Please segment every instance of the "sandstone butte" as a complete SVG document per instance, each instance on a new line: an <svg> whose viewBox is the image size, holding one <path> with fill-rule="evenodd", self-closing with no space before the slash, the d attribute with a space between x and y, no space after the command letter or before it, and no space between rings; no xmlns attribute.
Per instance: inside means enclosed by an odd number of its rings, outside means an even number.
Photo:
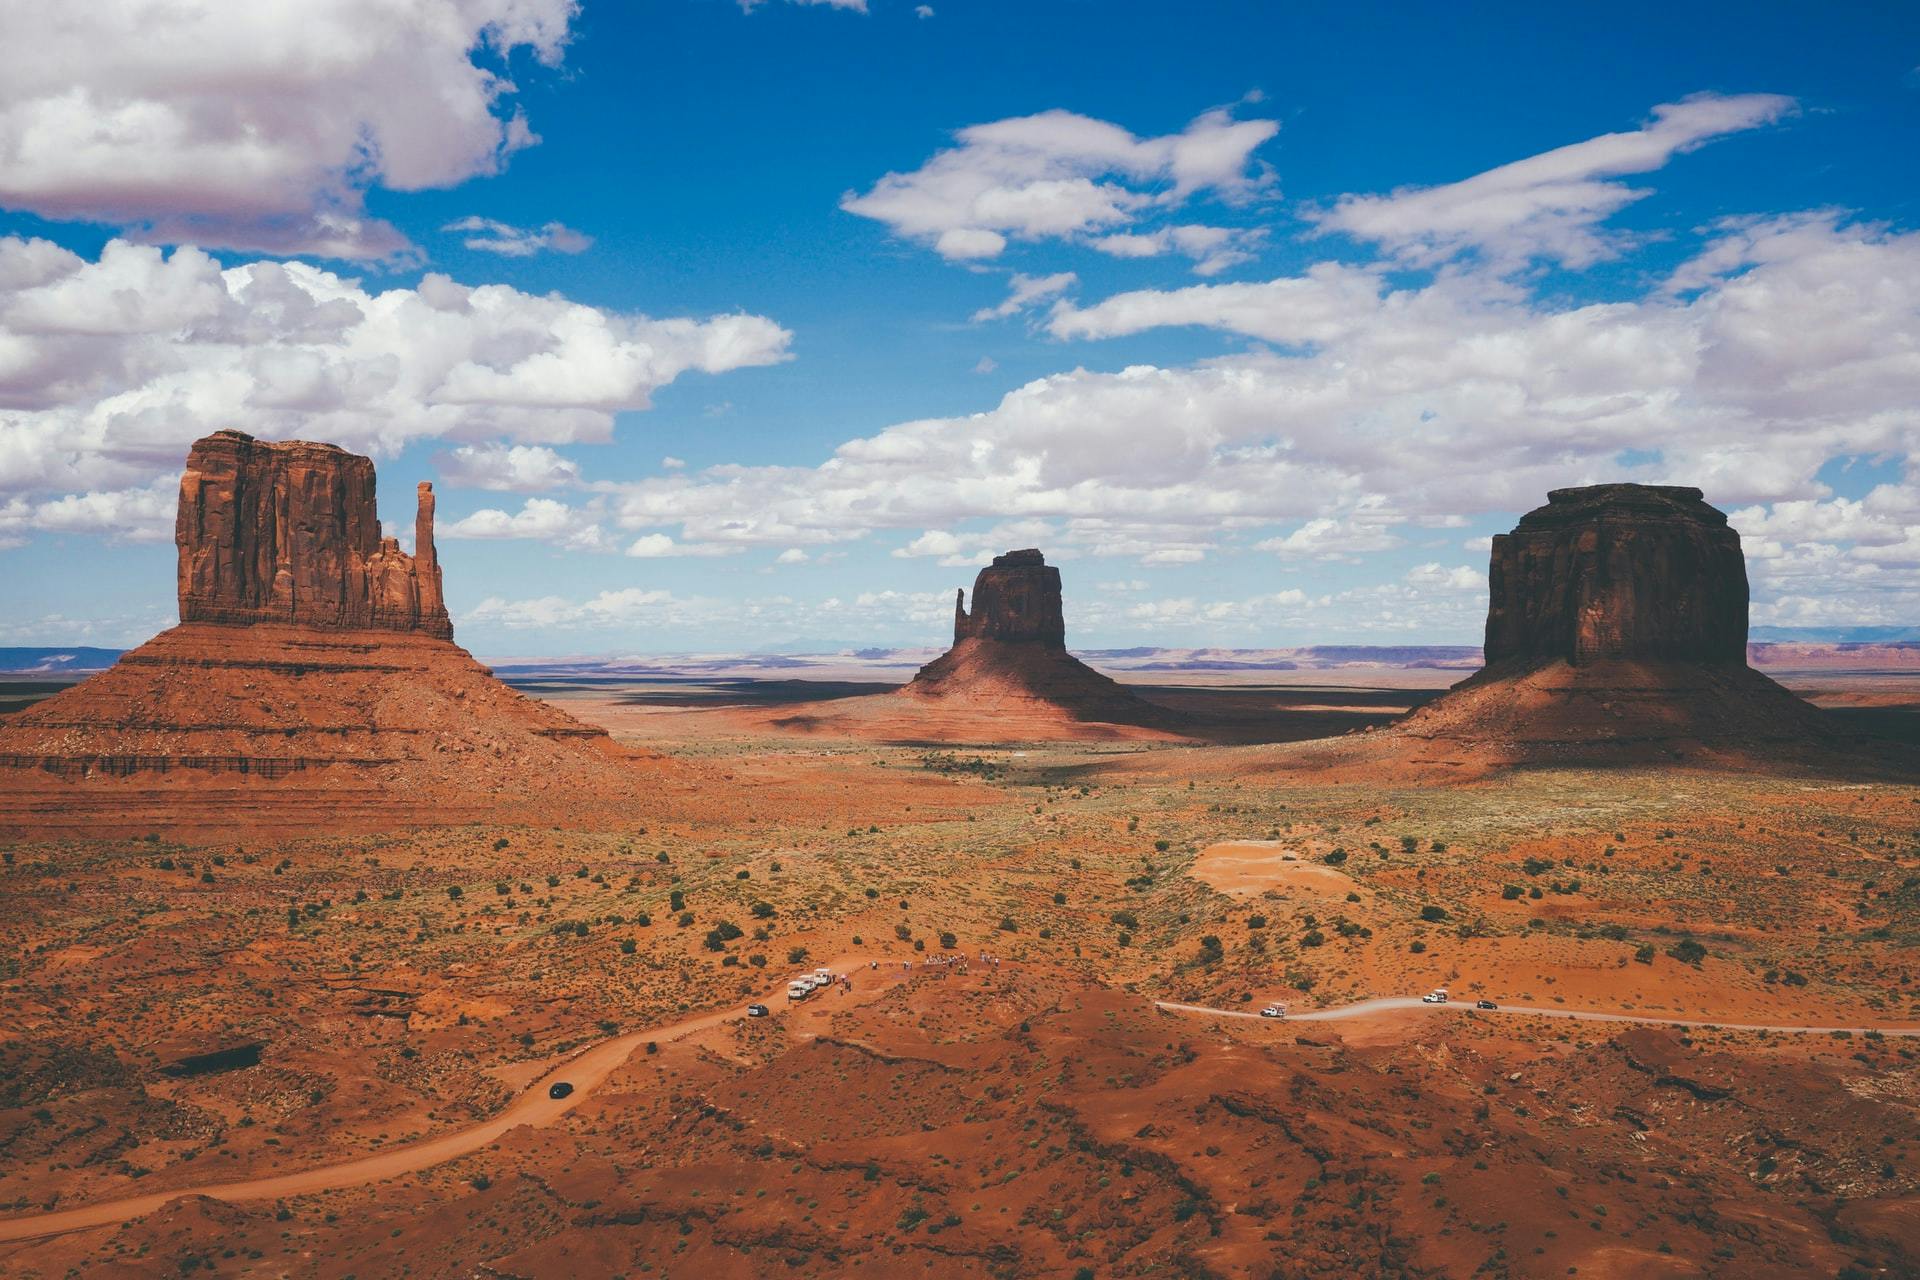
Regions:
<svg viewBox="0 0 1920 1280"><path fill-rule="evenodd" d="M1640 753L1669 757L1700 749L1747 754L1819 746L1829 736L1814 708L1747 665L1748 586L1739 536L1697 488L1610 484L1551 491L1547 504L1524 515L1511 533L1495 536L1491 550L1484 668L1389 732L1398 738L1424 741L1446 751L1517 760L1612 760Z"/></svg>
<svg viewBox="0 0 1920 1280"><path fill-rule="evenodd" d="M968 612L964 590L957 594L953 646L923 669L893 697L952 707L968 707L1024 718L1046 718L1161 728L1170 727L1179 717L1138 697L1120 684L1067 653L1060 572L1035 548L1000 554L976 576L972 610Z"/></svg>
<svg viewBox="0 0 1920 1280"><path fill-rule="evenodd" d="M219 431L193 444L182 479L177 522L179 624L124 655L114 667L0 723L0 831L136 831L188 820L182 808L220 809L231 825L337 823L359 813L368 824L460 820L527 799L527 779L540 778L539 804L623 792L633 784L632 764L602 731L510 689L453 642L433 539L434 502L430 484L419 485L414 556L379 532L373 462L325 443L258 441L238 431Z"/></svg>

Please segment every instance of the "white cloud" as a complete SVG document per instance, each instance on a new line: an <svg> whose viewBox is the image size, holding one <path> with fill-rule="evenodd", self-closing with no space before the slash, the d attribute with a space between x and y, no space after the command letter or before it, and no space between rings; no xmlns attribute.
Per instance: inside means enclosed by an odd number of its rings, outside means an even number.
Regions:
<svg viewBox="0 0 1920 1280"><path fill-rule="evenodd" d="M160 542L172 540L178 503L179 472L175 471L143 487L68 495L35 503L16 497L0 505L0 547L21 546L29 532L68 534L75 533L98 535L115 542Z"/></svg>
<svg viewBox="0 0 1920 1280"><path fill-rule="evenodd" d="M1484 592L1488 584L1486 574L1467 566L1446 567L1434 561L1414 567L1406 573L1403 581L1413 586L1455 591Z"/></svg>
<svg viewBox="0 0 1920 1280"><path fill-rule="evenodd" d="M911 421L844 443L820 466L733 466L620 486L614 502L634 529L677 525L685 538L794 546L846 540L874 530L945 534L952 543L917 545L924 554L969 555L990 545L961 532L971 520L1037 519L1057 528L1046 549L1137 558L1175 547L1205 553L1237 544L1305 558L1362 556L1403 543L1403 528L1529 510L1556 487L1618 479L1697 484L1722 508L1832 500L1815 476L1833 456L1909 456L1920 442L1920 235L1814 214L1725 227L1681 270L1684 290L1658 285L1639 298L1586 306L1532 297L1513 280L1453 271L1405 288L1348 267L1306 273L1302 288L1222 285L1131 295L1128 314L1102 303L1077 312L1090 332L1133 332L1176 318L1287 342L1290 351L1256 350L1177 367L1063 372L1019 386L982 414ZM1903 546L1897 502L1883 496L1875 542L1840 552L1855 565ZM1872 581L1901 589L1882 566ZM1837 508L1819 518L1858 522Z"/></svg>
<svg viewBox="0 0 1920 1280"><path fill-rule="evenodd" d="M1639 130L1599 136L1490 170L1453 184L1427 188L1403 188L1385 196L1348 195L1315 216L1321 228L1376 243L1408 262L1429 266L1471 249L1506 266L1540 257L1578 268L1616 253L1619 241L1596 230L1600 221L1649 193L1609 179L1658 170L1674 155L1688 152L1715 138L1775 122L1794 109L1793 99L1767 93L1726 96L1703 94L1653 108L1653 119Z"/></svg>
<svg viewBox="0 0 1920 1280"><path fill-rule="evenodd" d="M677 603L671 591L636 588L604 591L584 602L571 602L558 595L515 601L489 596L460 619L463 625L499 626L514 630L533 629L567 629L639 624L663 621L672 615Z"/></svg>
<svg viewBox="0 0 1920 1280"><path fill-rule="evenodd" d="M239 426L266 438L321 438L358 451L391 454L412 440L435 437L500 438L531 445L608 439L616 412L647 407L652 391L691 371L716 372L782 361L791 335L767 319L737 313L698 321L622 314L497 285L468 287L430 273L414 288L369 292L357 282L298 262L256 261L225 270L199 250L162 251L113 240L93 262L44 241L0 238L0 494L135 488L178 468L190 441L220 426ZM497 447L481 446L467 457L475 468L498 462ZM558 459L522 454L527 467L553 469Z"/></svg>
<svg viewBox="0 0 1920 1280"><path fill-rule="evenodd" d="M552 499L528 498L519 512L510 514L498 509L481 509L467 516L444 524L438 532L442 537L456 539L528 539L542 541L571 550L603 551L612 549L600 526L600 508L596 502L580 509Z"/></svg>
<svg viewBox="0 0 1920 1280"><path fill-rule="evenodd" d="M466 248L513 257L527 257L545 251L573 254L581 253L593 245L593 238L553 220L537 228L521 228L502 222L477 216L469 216L443 226L441 231L466 233L462 243Z"/></svg>
<svg viewBox="0 0 1920 1280"><path fill-rule="evenodd" d="M627 547L626 556L637 558L709 557L736 554L745 549L739 546L707 543L681 543L664 534L650 533L636 539Z"/></svg>
<svg viewBox="0 0 1920 1280"><path fill-rule="evenodd" d="M808 563L810 559L809 554L803 549L795 547L783 550L775 559L775 563L787 565Z"/></svg>
<svg viewBox="0 0 1920 1280"><path fill-rule="evenodd" d="M803 7L822 7L864 14L869 13L867 0L784 0L787 3ZM750 13L768 2L768 0L738 0L739 6L743 12Z"/></svg>
<svg viewBox="0 0 1920 1280"><path fill-rule="evenodd" d="M1229 228L1192 224L1185 224L1144 232L1121 232L1095 238L1090 242L1092 247L1111 256L1123 258L1146 258L1177 252L1193 260L1195 273L1202 276L1213 276L1235 265L1252 260L1253 250L1265 240L1267 233L1264 228Z"/></svg>
<svg viewBox="0 0 1920 1280"><path fill-rule="evenodd" d="M935 11L931 5L921 4L916 6L914 11L917 17L924 19L929 19L935 16Z"/></svg>
<svg viewBox="0 0 1920 1280"><path fill-rule="evenodd" d="M1116 125L1058 109L961 129L957 146L938 152L916 171L886 174L869 192L843 196L841 208L885 223L895 234L931 245L951 261L995 258L1011 239L1032 240L1090 235L1127 226L1150 211L1175 207L1199 191L1237 202L1271 185L1264 168L1250 168L1251 153L1279 129L1271 120L1235 120L1227 109L1205 112L1179 134L1141 138Z"/></svg>
<svg viewBox="0 0 1920 1280"><path fill-rule="evenodd" d="M973 367L972 371L977 374L985 375L994 372L998 367L998 363L991 357L983 354Z"/></svg>
<svg viewBox="0 0 1920 1280"><path fill-rule="evenodd" d="M1011 316L1049 298L1055 297L1077 283L1078 277L1074 272L1063 272L1041 277L1029 276L1014 272L1009 283L1009 297L997 306L976 311L971 318L975 324Z"/></svg>
<svg viewBox="0 0 1920 1280"><path fill-rule="evenodd" d="M450 485L502 491L538 491L570 486L580 482L578 465L545 446L489 443L478 445L462 445L436 456L435 461L444 480Z"/></svg>
<svg viewBox="0 0 1920 1280"><path fill-rule="evenodd" d="M1116 337L1164 326L1201 325L1224 329L1287 346L1331 342L1360 328L1376 316L1382 301L1383 284L1378 270L1321 262L1302 275L1263 282L1191 286L1173 291L1145 290L1117 294L1083 310L1064 302L1055 306L1048 323L1049 332L1062 339Z"/></svg>
<svg viewBox="0 0 1920 1280"><path fill-rule="evenodd" d="M328 257L379 258L409 247L395 227L365 215L362 198L370 185L403 191L440 188L499 171L510 154L539 140L510 100L516 86L502 74L508 55L523 49L549 68L561 60L577 0L404 0L375 4L328 0L285 5L236 0L91 0L75 5L0 5L0 205L58 219L96 220L128 228L143 238Z"/></svg>

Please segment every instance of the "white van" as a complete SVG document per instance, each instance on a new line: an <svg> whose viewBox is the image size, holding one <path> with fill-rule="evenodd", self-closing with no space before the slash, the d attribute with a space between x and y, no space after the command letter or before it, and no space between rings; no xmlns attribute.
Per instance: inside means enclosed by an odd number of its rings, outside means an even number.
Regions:
<svg viewBox="0 0 1920 1280"><path fill-rule="evenodd" d="M831 970L823 967L815 970L812 976L816 987L831 986L836 977Z"/></svg>

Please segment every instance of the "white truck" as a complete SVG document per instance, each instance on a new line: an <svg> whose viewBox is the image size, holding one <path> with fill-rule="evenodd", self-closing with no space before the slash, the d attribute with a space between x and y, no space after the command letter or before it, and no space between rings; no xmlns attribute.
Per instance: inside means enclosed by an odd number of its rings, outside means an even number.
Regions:
<svg viewBox="0 0 1920 1280"><path fill-rule="evenodd" d="M816 986L811 977L801 977L790 980L787 990L787 996L790 1001L805 1001L813 992Z"/></svg>
<svg viewBox="0 0 1920 1280"><path fill-rule="evenodd" d="M1421 998L1423 1003L1432 1004L1448 1004L1449 996L1446 988L1442 987L1433 990Z"/></svg>

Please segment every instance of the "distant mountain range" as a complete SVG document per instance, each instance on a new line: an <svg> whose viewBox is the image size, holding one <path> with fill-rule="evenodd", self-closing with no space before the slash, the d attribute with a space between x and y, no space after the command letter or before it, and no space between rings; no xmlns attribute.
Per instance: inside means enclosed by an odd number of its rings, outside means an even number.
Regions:
<svg viewBox="0 0 1920 1280"><path fill-rule="evenodd" d="M540 678L675 679L768 677L902 680L944 651L934 647L848 647L837 651L513 658L492 661L500 676L534 681ZM1482 663L1479 646L1390 646L1324 645L1265 649L1136 647L1074 651L1094 667L1116 673L1244 672L1320 671L1348 667L1380 667L1470 672ZM1822 627L1752 627L1750 657L1756 666L1848 665L1850 659L1876 666L1920 667L1920 626ZM0 674L16 677L83 675L110 667L125 651L87 646L0 647Z"/></svg>

